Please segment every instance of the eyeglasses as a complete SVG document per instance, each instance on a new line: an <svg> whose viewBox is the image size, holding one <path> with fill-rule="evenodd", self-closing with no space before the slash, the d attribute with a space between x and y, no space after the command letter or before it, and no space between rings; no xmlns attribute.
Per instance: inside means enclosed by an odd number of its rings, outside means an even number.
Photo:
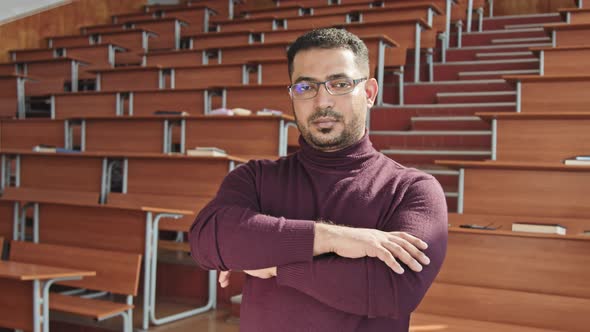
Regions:
<svg viewBox="0 0 590 332"><path fill-rule="evenodd" d="M317 94L321 85L324 85L327 91L332 95L343 95L352 92L357 85L368 78L353 79L347 78L338 78L336 79L329 80L322 82L316 82L302 81L288 86L289 92L293 99L301 100L314 98Z"/></svg>

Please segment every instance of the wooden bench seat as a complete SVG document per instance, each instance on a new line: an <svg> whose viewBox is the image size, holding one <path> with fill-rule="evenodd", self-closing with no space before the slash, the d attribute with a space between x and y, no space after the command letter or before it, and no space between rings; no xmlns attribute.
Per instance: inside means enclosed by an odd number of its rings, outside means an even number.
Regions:
<svg viewBox="0 0 590 332"><path fill-rule="evenodd" d="M108 117L128 115L136 118L145 117L154 117L154 111L170 111L187 112L190 116L207 114L211 110L223 107L230 108L245 108L255 112L264 108L278 110L287 115L292 114L290 99L285 84L240 85L227 85L205 89L166 89L135 91L105 92L93 92L54 94L54 99L49 101L53 108L52 116L56 119L68 119L94 117ZM31 148L38 144L52 144L51 142L43 143L43 136L32 133L14 133L18 135L38 137L36 141L32 137L25 142L10 139L10 148ZM24 125L9 122L11 126L15 127ZM39 128L47 128L41 120ZM63 133L60 142L58 146L63 146ZM264 100L258 97L264 95Z"/></svg>
<svg viewBox="0 0 590 332"><path fill-rule="evenodd" d="M493 123L492 127L495 132L496 142L492 146L493 159L503 161L560 162L573 156L582 155L590 150L590 112L574 112L568 113L556 112L550 113L475 113L480 117Z"/></svg>
<svg viewBox="0 0 590 332"><path fill-rule="evenodd" d="M114 67L116 54L114 53L127 51L127 48L112 44L101 44L97 45L92 45L57 48L42 48L34 49L10 50L12 61L21 61L44 60L68 56L87 62L90 65L83 68L87 71L95 68L106 67Z"/></svg>
<svg viewBox="0 0 590 332"><path fill-rule="evenodd" d="M134 91L172 88L177 89L203 89L213 86L243 84L289 84L289 79L287 73L287 62L285 58L280 59L246 63L242 64L221 64L186 66L159 66L133 67L110 69L101 69L93 71L97 76L97 80L100 91L119 91L123 90Z"/></svg>
<svg viewBox="0 0 590 332"><path fill-rule="evenodd" d="M242 157L248 159L261 157L274 159L286 154L287 146L297 144L298 133L295 128L287 129L293 126L293 118L287 115L279 116L191 116L185 117L173 116L85 118L81 120L85 136L74 140L85 141L84 150L87 156L93 152L97 153L97 157L104 156L133 156L141 152L145 154L150 152L152 157L163 153L174 152L184 153L189 149L194 149L195 147L214 146L224 150L229 154ZM167 133L173 139L167 142L163 132ZM170 157L182 157L182 155L171 155ZM136 137L143 137L140 141ZM169 126L174 122L174 127Z"/></svg>
<svg viewBox="0 0 590 332"><path fill-rule="evenodd" d="M112 24L119 24L132 23L140 21L155 19L176 18L187 23L187 26L183 28L183 33L194 33L207 32L212 14L215 14L215 11L205 6L184 6L186 7L174 8L163 8L156 11L148 12L143 12L114 15L112 17Z"/></svg>
<svg viewBox="0 0 590 332"><path fill-rule="evenodd" d="M112 44L119 45L127 49L137 51L141 50L145 52L150 51L150 41L155 39L158 35L153 31L145 29L136 28L118 31L106 32L89 35L80 35L58 36L48 37L47 39L48 47L52 48L69 47L94 45L95 44Z"/></svg>
<svg viewBox="0 0 590 332"><path fill-rule="evenodd" d="M100 321L113 316L118 313L133 309L135 306L126 304L107 301L94 299L89 299L72 296L63 295L58 293L52 293L50 297L50 305L52 310L88 317Z"/></svg>
<svg viewBox="0 0 590 332"><path fill-rule="evenodd" d="M44 244L70 246L95 250L117 251L137 255L138 259L137 265L125 263L126 266L131 266L139 279L139 266L142 253L145 257L144 266L144 299L151 299L155 301L155 288L150 279L155 278L157 268L157 260L151 249L157 242L157 232L150 231L158 226L154 224L160 215L166 217L188 215L193 212L160 208L143 207L142 209L117 207L95 204L79 205L55 203L49 195L43 199L32 202L38 206L38 211L35 215L33 225L39 225L38 229L32 231L39 234L39 241ZM143 329L147 328L150 312L156 305L148 306L148 301L144 301L143 314ZM63 283L69 286L100 290L96 285L71 283ZM61 253L55 257L67 260L68 256ZM113 279L121 274L108 273ZM134 288L135 294L137 290L137 282ZM115 255L108 255L100 254L107 257ZM89 264L93 259L87 259ZM129 297L127 304L131 304ZM117 287L123 287L122 283ZM116 293L112 290L104 290L109 291ZM84 228L84 232L79 231ZM41 255L32 255L36 257Z"/></svg>
<svg viewBox="0 0 590 332"><path fill-rule="evenodd" d="M159 35L151 41L149 48L153 50L162 49L180 49L180 37L183 28L187 26L187 23L182 20L175 18L165 18L163 19L157 19L141 20L119 24L110 24L82 27L80 32L84 35L89 35L98 34L121 31L128 29L143 29L151 31Z"/></svg>
<svg viewBox="0 0 590 332"><path fill-rule="evenodd" d="M517 98L517 112L532 112L536 113L555 112L587 112L590 99L590 95L585 93L590 87L590 75L551 75L539 76L535 75L523 76L503 76L504 79L516 86Z"/></svg>
<svg viewBox="0 0 590 332"><path fill-rule="evenodd" d="M187 66L191 66L203 64L241 64L245 62L255 61L272 60L286 57L286 53L287 47L291 44L288 42L279 42L275 43L267 43L255 45L246 44L212 49L206 49L196 48L192 50L166 51L145 53L146 65L153 65L172 66L176 65Z"/></svg>
<svg viewBox="0 0 590 332"><path fill-rule="evenodd" d="M132 332L132 298L137 295L141 259L141 255L114 251L107 251L59 245L37 244L26 242L12 241L11 245L10 260L13 261L48 265L66 268L86 269L96 271L96 276L87 278L77 281L66 281L58 282L59 284L74 287L80 287L97 291L104 291L127 296L127 303L118 303L110 301L82 298L52 293L49 300L49 309L88 317L101 321L121 314L124 318L123 328L125 332Z"/></svg>
<svg viewBox="0 0 590 332"><path fill-rule="evenodd" d="M538 55L540 62L541 70L541 75L547 75L551 76L558 75L590 75L590 68L588 60L590 57L590 40L587 45L579 46L546 47L542 48L531 48L531 51Z"/></svg>
<svg viewBox="0 0 590 332"><path fill-rule="evenodd" d="M83 66L89 64L85 61L77 58L69 57L40 60L19 61L14 63L0 64L0 71L7 71L2 67L17 70L16 74L29 76L35 78L35 80L29 80L25 81L25 90L26 96L40 96L67 91L78 91L78 84L79 72Z"/></svg>

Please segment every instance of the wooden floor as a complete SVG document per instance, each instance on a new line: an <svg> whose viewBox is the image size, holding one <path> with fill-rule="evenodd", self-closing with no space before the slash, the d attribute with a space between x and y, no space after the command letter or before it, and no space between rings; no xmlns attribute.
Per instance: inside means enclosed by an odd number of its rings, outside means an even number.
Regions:
<svg viewBox="0 0 590 332"><path fill-rule="evenodd" d="M419 313L414 313L412 317L410 332L534 332L559 332L559 331L478 321ZM158 332L196 332L239 332L239 323L237 319L230 317L230 310L218 309L193 317L160 326L151 326L149 331ZM95 324L93 328L89 322L82 323L84 327L60 323L52 324L52 331L69 332L86 332L121 331L121 320L111 318L110 322L102 322L99 329ZM159 306L159 315L190 309L186 306L168 303ZM137 329L140 325L141 315L138 309L134 318L136 331L142 331ZM68 317L59 316L59 321L69 321Z"/></svg>

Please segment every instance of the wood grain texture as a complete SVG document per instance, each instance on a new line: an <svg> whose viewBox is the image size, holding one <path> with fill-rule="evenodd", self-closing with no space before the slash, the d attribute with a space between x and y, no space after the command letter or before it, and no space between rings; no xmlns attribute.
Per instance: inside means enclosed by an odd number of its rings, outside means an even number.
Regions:
<svg viewBox="0 0 590 332"><path fill-rule="evenodd" d="M0 201L0 237L7 239L11 239L13 235L13 225L14 205L12 202ZM0 245L0 257L1 255L3 246L2 248Z"/></svg>
<svg viewBox="0 0 590 332"><path fill-rule="evenodd" d="M213 159L189 158L181 158L170 160L158 158L153 159L129 159L128 166L128 193L186 196L192 196L197 197L201 196L210 197L216 193L222 180L227 174L229 170L229 163L225 158Z"/></svg>
<svg viewBox="0 0 590 332"><path fill-rule="evenodd" d="M121 13L140 10L146 0L128 0L124 1L114 0L78 0L66 5L61 6L11 22L0 25L0 40L2 40L0 47L0 62L8 61L8 55L7 51L13 49L34 48L45 47L46 45L44 38L51 36L71 34L76 34L81 26L104 23L108 23L111 15Z"/></svg>
<svg viewBox="0 0 590 332"><path fill-rule="evenodd" d="M523 14L546 13L556 12L560 8L575 7L577 3L573 0L529 0L525 1L503 0L494 0L494 16L514 15Z"/></svg>
<svg viewBox="0 0 590 332"><path fill-rule="evenodd" d="M283 111L284 114L292 115L291 99L289 98L288 91L285 85L259 85L261 86L251 85L253 86L237 87L233 87L227 88L227 108L236 108L238 107L248 109L255 111L265 108L273 109ZM221 106L220 98L213 98L214 108Z"/></svg>
<svg viewBox="0 0 590 332"><path fill-rule="evenodd" d="M590 181L590 172L577 172L536 170L484 169L466 168L465 173L465 196L464 209L465 213L547 217L566 218L590 218L590 208L587 203L587 198L590 193L590 189L587 185Z"/></svg>
<svg viewBox="0 0 590 332"><path fill-rule="evenodd" d="M117 100L116 93L109 94L99 93L101 94L89 93L76 93L72 94L55 95L55 115L56 119L65 119L75 117L85 117L89 116L96 117L100 116L111 117L116 116L116 110Z"/></svg>
<svg viewBox="0 0 590 332"><path fill-rule="evenodd" d="M510 161L510 160L558 162L576 155L582 155L590 150L590 118L588 119L543 119L537 120L499 119L498 124L497 160Z"/></svg>
<svg viewBox="0 0 590 332"><path fill-rule="evenodd" d="M280 119L273 120L269 119L258 119L254 118L243 120L238 123L231 118L225 119L216 118L211 120L205 119L201 119L194 121L187 121L187 135L186 140L187 148L193 148L199 146L214 146L225 150L228 154L237 155L275 155L278 159L279 137L279 123Z"/></svg>
<svg viewBox="0 0 590 332"><path fill-rule="evenodd" d="M213 65L189 68L174 68L175 80L175 88L184 89L202 89L213 86L235 85L242 83L242 65L240 64L229 66L217 66Z"/></svg>
<svg viewBox="0 0 590 332"><path fill-rule="evenodd" d="M590 102L590 94L586 93L590 88L590 77L567 80L564 76L565 82L560 79L554 80L548 76L543 79L527 82L523 80L522 87L521 112L553 112L557 111L564 112L584 112L588 111L588 105Z"/></svg>
<svg viewBox="0 0 590 332"><path fill-rule="evenodd" d="M556 48L552 51L550 50L544 52L544 75L590 75L590 48L586 49L562 49Z"/></svg>
<svg viewBox="0 0 590 332"><path fill-rule="evenodd" d="M513 236L509 234L498 234L494 232L465 233L450 231L448 246L447 257L440 273L437 278L437 282L479 287L510 290L590 299L590 290L587 286L587 281L590 277L590 257L586 254L590 249L590 241L565 238L541 238Z"/></svg>
<svg viewBox="0 0 590 332"><path fill-rule="evenodd" d="M59 245L41 244L19 241L12 241L11 245L10 260L14 261L81 270L96 271L96 276L85 277L81 280L64 282L60 283L77 287L110 292L117 294L137 294L139 275L139 268L141 261L141 255L115 251L98 250L86 248Z"/></svg>
<svg viewBox="0 0 590 332"><path fill-rule="evenodd" d="M20 120L4 121L1 122L0 139L2 149L20 149L31 150L34 146L42 144L64 147L64 123L59 121L35 120L31 120L25 121Z"/></svg>
<svg viewBox="0 0 590 332"><path fill-rule="evenodd" d="M82 157L62 157L58 155L50 154L45 155L21 155L21 187L25 188L50 189L99 193L101 188L102 162L102 158L98 157L94 158Z"/></svg>
<svg viewBox="0 0 590 332"><path fill-rule="evenodd" d="M508 290L469 286L435 282L431 287L419 307L419 312L448 316L459 318L525 326L571 332L585 332L590 324L590 316L585 314L590 303L590 299L578 297L570 297ZM496 278L501 271L497 271L489 278Z"/></svg>
<svg viewBox="0 0 590 332"><path fill-rule="evenodd" d="M556 47L569 46L574 46L587 45L590 37L590 25L584 28L568 29L560 29L556 30Z"/></svg>
<svg viewBox="0 0 590 332"><path fill-rule="evenodd" d="M33 296L32 298L33 291L32 282L25 282L23 281L0 278L0 292L3 294L0 297L0 321L0 326L5 327L29 331L33 331Z"/></svg>
<svg viewBox="0 0 590 332"><path fill-rule="evenodd" d="M164 121L156 119L156 121L144 120L139 120L131 122L127 121L121 121L114 119L95 119L86 121L86 150L90 152L110 151L123 152L135 152L158 153L163 152L163 135Z"/></svg>
<svg viewBox="0 0 590 332"><path fill-rule="evenodd" d="M135 211L128 210L112 209L101 207L90 207L54 204L40 204L40 242L43 243L126 252L143 254L145 243L145 213L139 210ZM80 232L81 228L85 232Z"/></svg>
<svg viewBox="0 0 590 332"><path fill-rule="evenodd" d="M190 113L190 115L204 115L204 90L162 90L154 92L134 92L133 107L133 114L136 116L152 116L155 111L161 110L184 111Z"/></svg>
<svg viewBox="0 0 590 332"><path fill-rule="evenodd" d="M144 68L143 70L131 71L109 71L100 73L101 83L101 91L131 91L156 89L160 89L159 82L160 68Z"/></svg>

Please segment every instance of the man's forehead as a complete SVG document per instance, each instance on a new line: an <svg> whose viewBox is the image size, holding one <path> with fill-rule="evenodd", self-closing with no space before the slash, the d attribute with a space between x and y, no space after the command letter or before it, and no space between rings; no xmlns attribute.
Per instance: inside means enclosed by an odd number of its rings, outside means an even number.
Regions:
<svg viewBox="0 0 590 332"><path fill-rule="evenodd" d="M320 80L331 79L334 75L345 76L353 76L358 75L359 68L355 60L355 55L351 50L342 48L332 49L326 49L315 48L304 50L297 53L294 58L293 65L293 79L300 77L312 78Z"/></svg>

